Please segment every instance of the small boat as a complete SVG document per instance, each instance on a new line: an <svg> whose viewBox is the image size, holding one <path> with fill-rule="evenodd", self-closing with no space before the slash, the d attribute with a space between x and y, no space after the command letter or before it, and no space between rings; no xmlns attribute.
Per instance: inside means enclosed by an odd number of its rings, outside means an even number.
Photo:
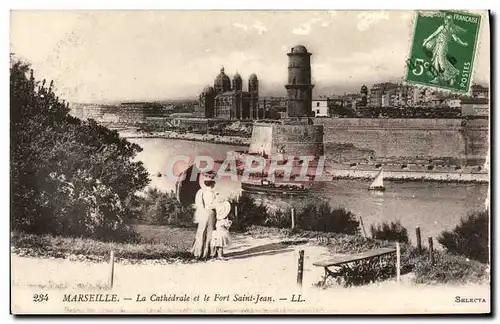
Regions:
<svg viewBox="0 0 500 324"><path fill-rule="evenodd" d="M161 177L162 176L161 172L158 172L157 175L157 177Z"/></svg>
<svg viewBox="0 0 500 324"><path fill-rule="evenodd" d="M371 184L368 189L370 190L379 191L385 191L385 189L383 181L383 170L381 169Z"/></svg>
<svg viewBox="0 0 500 324"><path fill-rule="evenodd" d="M258 183L254 182L242 182L241 185L243 191L266 194L283 195L288 195L299 196L306 195L310 192L310 188L293 184L275 184L264 180Z"/></svg>

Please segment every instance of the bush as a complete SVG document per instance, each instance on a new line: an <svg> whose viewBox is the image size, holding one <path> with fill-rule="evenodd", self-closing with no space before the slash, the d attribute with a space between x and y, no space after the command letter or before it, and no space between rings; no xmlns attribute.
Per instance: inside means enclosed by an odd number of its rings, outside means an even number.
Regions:
<svg viewBox="0 0 500 324"><path fill-rule="evenodd" d="M126 226L130 211L128 203L135 192L144 188L149 181L147 173L141 162L133 162L133 158L142 150L139 146L119 137L118 132L99 125L94 120L82 121L69 115L69 105L57 97L53 91L53 83L37 82L28 64L11 59L10 74L10 96L11 208L11 230L40 234L46 233L67 236L90 236L102 239L122 239L132 233Z"/></svg>
<svg viewBox="0 0 500 324"><path fill-rule="evenodd" d="M295 225L295 229L336 233L355 234L359 234L359 223L355 218L353 213L342 208L334 209L326 202L323 202L318 205L315 203L310 203L302 210L296 214ZM237 230L246 230L253 225L260 225L279 228L291 228L291 209L279 209L271 212L262 202L257 203L253 198L247 195L242 195L238 200L234 199L231 201L233 208L233 217L234 215L234 206L238 206L238 218L233 224L232 229Z"/></svg>
<svg viewBox="0 0 500 324"><path fill-rule="evenodd" d="M489 263L489 219L487 211L469 213L467 217L461 219L460 224L451 231L443 231L437 239L449 252L465 256L483 263Z"/></svg>
<svg viewBox="0 0 500 324"><path fill-rule="evenodd" d="M359 221L357 221L353 213L343 208L332 209L328 202L323 202L318 205L312 203L306 206L297 216L297 225L300 229L316 231L337 233L354 234L359 234Z"/></svg>
<svg viewBox="0 0 500 324"><path fill-rule="evenodd" d="M232 208L231 214L233 221L231 228L233 230L240 231L244 231L252 225L264 225L266 220L268 217L268 211L266 206L262 203L258 203L253 199L247 195L243 195L238 198L240 199L234 199L230 200ZM235 206L237 206L238 212L237 218L235 216Z"/></svg>
<svg viewBox="0 0 500 324"><path fill-rule="evenodd" d="M268 211L268 214L263 225L271 227L280 228L288 228L290 229L292 225L291 215L291 211L290 209L280 210L282 209L278 209L274 211L271 211L273 212Z"/></svg>
<svg viewBox="0 0 500 324"><path fill-rule="evenodd" d="M193 221L194 213L194 208L190 207L183 207L177 200L175 195L172 191L165 193L155 188L149 188L146 192L146 196L143 200L143 204L142 208L143 212L141 219L147 224L152 225L169 225L185 227L191 227L196 225Z"/></svg>
<svg viewBox="0 0 500 324"><path fill-rule="evenodd" d="M432 264L427 255L420 256L414 263L413 271L415 275L415 282L420 283L453 283L478 282L486 278L487 278L487 266L479 262L465 258L466 257L451 254L439 251L434 251L434 261Z"/></svg>
<svg viewBox="0 0 500 324"><path fill-rule="evenodd" d="M362 260L347 266L343 266L338 270L336 272L338 276L337 281L345 287L355 286L367 284L388 279L396 275L396 269L393 256L385 256L375 259Z"/></svg>
<svg viewBox="0 0 500 324"><path fill-rule="evenodd" d="M398 221L389 223L385 222L377 225L371 225L371 232L372 238L381 240L392 241L396 241L402 243L409 243L409 239L407 229L401 225L400 221Z"/></svg>

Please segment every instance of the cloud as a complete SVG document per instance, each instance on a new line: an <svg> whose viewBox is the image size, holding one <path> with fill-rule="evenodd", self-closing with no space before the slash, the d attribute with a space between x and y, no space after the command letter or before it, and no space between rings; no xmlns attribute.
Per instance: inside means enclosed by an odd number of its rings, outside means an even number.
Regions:
<svg viewBox="0 0 500 324"><path fill-rule="evenodd" d="M301 24L298 28L294 28L292 31L292 34L301 35L308 35L312 30L311 26L307 24Z"/></svg>
<svg viewBox="0 0 500 324"><path fill-rule="evenodd" d="M363 12L359 13L357 17L358 19L357 29L360 31L367 31L374 24L378 23L382 20L388 20L389 18L389 13L385 11L373 11L371 12Z"/></svg>
<svg viewBox="0 0 500 324"><path fill-rule="evenodd" d="M236 22L237 23L233 23L233 26L244 30L244 31L248 31L250 27L244 24Z"/></svg>
<svg viewBox="0 0 500 324"><path fill-rule="evenodd" d="M251 26L258 31L256 32L261 35L261 34L265 33L268 29L267 28L262 22L258 21L257 21Z"/></svg>
<svg viewBox="0 0 500 324"><path fill-rule="evenodd" d="M247 25L242 23L236 22L232 24L235 27L243 30L246 32L248 32L254 30L258 33L257 34L261 35L267 31L268 30L266 26L261 22L260 21L256 21L253 25Z"/></svg>
<svg viewBox="0 0 500 324"><path fill-rule="evenodd" d="M292 34L301 35L309 35L312 30L313 25L318 22L322 21L322 19L317 18L313 18L308 21L308 22L300 24L298 28L294 28L292 31Z"/></svg>

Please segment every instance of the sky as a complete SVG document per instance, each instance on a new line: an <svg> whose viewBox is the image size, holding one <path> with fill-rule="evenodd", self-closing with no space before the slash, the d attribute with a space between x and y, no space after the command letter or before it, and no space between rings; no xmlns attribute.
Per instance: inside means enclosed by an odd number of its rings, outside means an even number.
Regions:
<svg viewBox="0 0 500 324"><path fill-rule="evenodd" d="M402 80L411 40L414 12L405 11L217 11L11 11L10 51L31 63L37 79L54 80L58 94L70 102L101 102L159 100L195 98L206 85L212 85L222 66L231 78L237 72L241 75L246 89L249 75L255 72L259 78L261 95L285 95L284 85L287 79L287 54L294 45L303 44L312 54L313 97L356 91L365 83L369 88L375 82ZM490 72L490 48L488 19L483 19L473 81L488 85Z"/></svg>

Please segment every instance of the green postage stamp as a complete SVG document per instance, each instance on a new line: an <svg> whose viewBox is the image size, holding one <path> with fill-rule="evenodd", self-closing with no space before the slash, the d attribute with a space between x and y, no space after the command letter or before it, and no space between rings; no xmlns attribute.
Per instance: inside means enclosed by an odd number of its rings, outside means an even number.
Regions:
<svg viewBox="0 0 500 324"><path fill-rule="evenodd" d="M428 86L463 93L468 93L471 82L481 20L480 15L463 12L447 11L437 11L435 12L417 12L416 16L410 55L407 64L405 79L407 83Z"/></svg>

